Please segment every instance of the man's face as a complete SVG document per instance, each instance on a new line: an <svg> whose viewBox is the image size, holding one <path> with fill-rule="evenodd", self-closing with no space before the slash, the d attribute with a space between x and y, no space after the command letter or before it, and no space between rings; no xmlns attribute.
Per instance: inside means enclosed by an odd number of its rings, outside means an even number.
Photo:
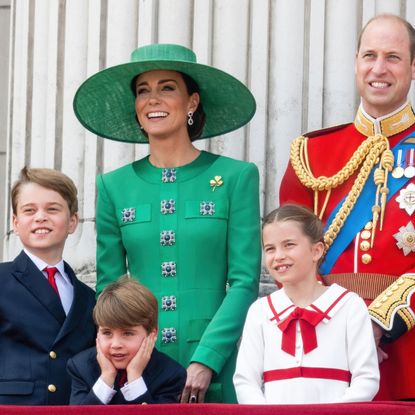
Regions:
<svg viewBox="0 0 415 415"><path fill-rule="evenodd" d="M390 18L379 18L368 25L361 38L361 44L356 57L355 68L357 87L362 99L363 108L370 115L375 118L391 113L406 102L412 79L415 79L415 60L411 61L409 36L406 27L396 19Z"/></svg>

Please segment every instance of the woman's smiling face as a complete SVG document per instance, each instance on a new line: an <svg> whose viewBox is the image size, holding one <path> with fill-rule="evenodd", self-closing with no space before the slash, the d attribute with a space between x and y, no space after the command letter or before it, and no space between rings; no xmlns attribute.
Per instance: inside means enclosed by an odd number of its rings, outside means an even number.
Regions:
<svg viewBox="0 0 415 415"><path fill-rule="evenodd" d="M143 73L138 76L136 80L136 98L135 107L138 119L143 129L147 132L149 139L154 138L160 138L186 134L188 136L187 127L187 115L190 111L194 112L197 108L199 101L199 96L196 92L189 96L186 85L181 74L175 71L156 70Z"/></svg>

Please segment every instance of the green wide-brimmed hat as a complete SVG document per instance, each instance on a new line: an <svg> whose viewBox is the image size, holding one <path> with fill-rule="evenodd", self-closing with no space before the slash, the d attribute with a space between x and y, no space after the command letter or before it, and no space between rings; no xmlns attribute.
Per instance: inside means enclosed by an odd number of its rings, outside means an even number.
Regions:
<svg viewBox="0 0 415 415"><path fill-rule="evenodd" d="M114 66L103 70L88 78L77 90L74 100L74 110L77 117L83 126L99 136L118 141L134 143L145 143L149 141L139 128L135 110L135 97L131 86L134 78L141 73L153 70L172 70L181 72L191 77L198 85L200 89L200 96L206 116L206 122L200 138L208 138L232 131L246 124L253 117L256 107L255 99L247 87L233 76L213 67L197 63L195 53L191 50L180 45L170 44L153 44L135 49L132 53L130 63Z"/></svg>

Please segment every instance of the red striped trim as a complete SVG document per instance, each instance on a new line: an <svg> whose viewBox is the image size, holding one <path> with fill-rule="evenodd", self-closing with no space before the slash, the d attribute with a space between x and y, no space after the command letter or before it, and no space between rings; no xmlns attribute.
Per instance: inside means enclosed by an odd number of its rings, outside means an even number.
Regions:
<svg viewBox="0 0 415 415"><path fill-rule="evenodd" d="M329 320L331 319L329 315L328 314L338 303L342 298L350 292L351 291L345 290L329 307L329 308L324 312L317 307L313 304L309 306L316 311L320 312L324 314L325 314L325 318ZM273 304L271 299L271 295L268 295L267 298L268 303L271 310L274 316L269 320L276 320L277 322L281 321L279 317L289 309L296 306L292 305L291 305L279 313L278 314Z"/></svg>
<svg viewBox="0 0 415 415"><path fill-rule="evenodd" d="M327 314L333 309L336 304L337 306L337 304L343 297L349 293L348 289L347 291L346 289L332 304L325 312Z"/></svg>
<svg viewBox="0 0 415 415"><path fill-rule="evenodd" d="M329 306L325 312L324 312L317 307L313 304L310 305L310 308L314 309L314 310L322 313L325 314L325 318L329 320L332 318L327 314L338 304L338 303L344 296L350 292L351 291L346 290Z"/></svg>
<svg viewBox="0 0 415 415"><path fill-rule="evenodd" d="M269 294L267 297L268 304L274 316L271 320L271 321L275 319L278 321L279 321L278 315L273 305L271 300L271 296Z"/></svg>
<svg viewBox="0 0 415 415"><path fill-rule="evenodd" d="M345 382L350 383L351 379L351 373L346 370L330 368L306 367L293 367L293 368L270 370L271 371L265 371L263 376L264 382L268 382L296 378L310 378L327 379L341 381Z"/></svg>
<svg viewBox="0 0 415 415"><path fill-rule="evenodd" d="M293 304L289 306L278 314L274 307L271 299L271 295L268 295L267 298L268 303L271 310L274 316L269 321L276 320L278 323L280 320L279 316L286 312L289 309L295 307Z"/></svg>

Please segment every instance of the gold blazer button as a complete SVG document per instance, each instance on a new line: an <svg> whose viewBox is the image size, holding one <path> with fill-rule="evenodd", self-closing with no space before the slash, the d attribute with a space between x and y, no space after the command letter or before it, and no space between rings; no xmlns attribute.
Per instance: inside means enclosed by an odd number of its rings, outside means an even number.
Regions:
<svg viewBox="0 0 415 415"><path fill-rule="evenodd" d="M372 260L372 259L371 255L366 253L367 254L363 254L361 258L363 264L369 264Z"/></svg>
<svg viewBox="0 0 415 415"><path fill-rule="evenodd" d="M57 389L55 385L51 384L49 385L48 386L48 391L53 393L56 392Z"/></svg>
<svg viewBox="0 0 415 415"><path fill-rule="evenodd" d="M363 251L368 251L370 248L370 242L366 240L365 240L360 243L360 249Z"/></svg>
<svg viewBox="0 0 415 415"><path fill-rule="evenodd" d="M56 359L57 355L56 352L52 351L51 352L50 350L49 355L51 359Z"/></svg>
<svg viewBox="0 0 415 415"><path fill-rule="evenodd" d="M364 229L367 230L371 230L373 226L372 222L370 221L365 225Z"/></svg>
<svg viewBox="0 0 415 415"><path fill-rule="evenodd" d="M369 239L371 236L371 232L368 230L363 230L360 234L361 238L365 240Z"/></svg>

